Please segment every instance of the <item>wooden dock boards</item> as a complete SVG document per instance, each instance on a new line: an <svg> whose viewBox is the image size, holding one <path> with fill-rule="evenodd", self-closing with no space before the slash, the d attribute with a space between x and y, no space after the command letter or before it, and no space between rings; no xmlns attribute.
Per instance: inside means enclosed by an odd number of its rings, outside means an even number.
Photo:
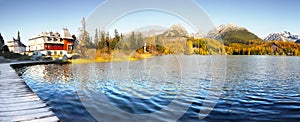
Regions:
<svg viewBox="0 0 300 122"><path fill-rule="evenodd" d="M46 104L34 93L31 90L26 84L24 80L23 80L17 75L15 71L10 65L11 64L0 64L0 122L6 122L15 121L28 122L26 121L33 122L54 122L59 121L59 120Z"/></svg>

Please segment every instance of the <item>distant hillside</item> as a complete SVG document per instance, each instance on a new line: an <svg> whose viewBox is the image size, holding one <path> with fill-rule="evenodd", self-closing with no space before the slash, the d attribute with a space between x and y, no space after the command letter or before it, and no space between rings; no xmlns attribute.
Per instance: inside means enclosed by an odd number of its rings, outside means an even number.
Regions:
<svg viewBox="0 0 300 122"><path fill-rule="evenodd" d="M166 37L188 37L189 33L187 31L182 25L178 24L175 24L173 25L167 30L163 33L162 32L161 36Z"/></svg>
<svg viewBox="0 0 300 122"><path fill-rule="evenodd" d="M150 25L152 26L146 26L135 29L133 32L137 33L141 33L143 37L147 37L161 34L165 32L165 31L169 29L161 26L154 25ZM129 35L131 34L130 32Z"/></svg>
<svg viewBox="0 0 300 122"><path fill-rule="evenodd" d="M300 36L298 35L291 34L290 32L285 31L281 33L272 33L267 36L264 40L267 41L273 41L277 40L275 41L290 42L298 42L296 41L300 42Z"/></svg>
<svg viewBox="0 0 300 122"><path fill-rule="evenodd" d="M223 41L225 45L228 45L232 43L236 43L247 44L251 42L252 41L262 41L259 37L251 32L249 32L246 28L240 27L236 25L232 24L228 24L226 25L222 25L211 31L207 34L208 39L209 38L213 38L216 39L220 41Z"/></svg>

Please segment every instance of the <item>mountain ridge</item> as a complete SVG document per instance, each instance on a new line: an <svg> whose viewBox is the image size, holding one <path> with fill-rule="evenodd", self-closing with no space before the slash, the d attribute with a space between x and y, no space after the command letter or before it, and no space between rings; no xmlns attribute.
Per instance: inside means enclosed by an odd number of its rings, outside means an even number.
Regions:
<svg viewBox="0 0 300 122"><path fill-rule="evenodd" d="M300 35L295 35L290 33L292 32L285 31L284 32L278 33L272 33L267 36L264 40L265 41L276 41L291 42L300 42Z"/></svg>
<svg viewBox="0 0 300 122"><path fill-rule="evenodd" d="M162 34L160 34L164 37L188 37L189 35L188 31L180 24L176 23L177 24L174 24Z"/></svg>
<svg viewBox="0 0 300 122"><path fill-rule="evenodd" d="M291 32L286 31L279 33L272 33L263 39L258 37L257 35L252 32L250 32L247 28L243 27L237 25L232 23L219 25L215 28L204 34L199 32L193 34L188 32L185 27L178 23L177 23L167 28L166 27L154 26L150 26L139 28L133 31L134 32L142 33L143 37L153 36L166 37L178 38L176 37L185 38L193 37L198 38L212 38L218 40L226 45L228 45L232 43L237 43L248 44L252 42L253 41L266 41L264 42L272 41L276 41L291 42L300 43L300 35L296 35L289 33Z"/></svg>
<svg viewBox="0 0 300 122"><path fill-rule="evenodd" d="M258 36L248 30L244 27L241 27L234 24L227 24L225 25L221 25L216 28L212 30L207 33L206 38L213 38L222 42L226 45L228 45L232 43L240 43L245 44L250 43L250 42L255 40L258 41L262 41Z"/></svg>

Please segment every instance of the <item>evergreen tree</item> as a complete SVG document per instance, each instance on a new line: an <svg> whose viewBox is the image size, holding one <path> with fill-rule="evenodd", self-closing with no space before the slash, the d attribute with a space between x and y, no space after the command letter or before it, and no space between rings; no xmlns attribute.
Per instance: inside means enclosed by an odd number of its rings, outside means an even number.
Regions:
<svg viewBox="0 0 300 122"><path fill-rule="evenodd" d="M107 32L105 37L105 41L106 51L108 53L112 52L111 51L110 39L109 32Z"/></svg>
<svg viewBox="0 0 300 122"><path fill-rule="evenodd" d="M18 35L17 40L20 41L21 41L20 34L19 30L18 33Z"/></svg>
<svg viewBox="0 0 300 122"><path fill-rule="evenodd" d="M9 49L7 45L3 45L2 47L2 51L7 52L9 52Z"/></svg>
<svg viewBox="0 0 300 122"><path fill-rule="evenodd" d="M109 40L110 42L109 32L107 32L105 38L105 46L109 48L110 48Z"/></svg>
<svg viewBox="0 0 300 122"><path fill-rule="evenodd" d="M115 36L112 42L111 48L114 49L116 48L116 46L119 42L121 37L120 36L116 28L115 30L114 33L115 31Z"/></svg>
<svg viewBox="0 0 300 122"><path fill-rule="evenodd" d="M143 47L145 42L144 41L142 37L142 34L140 33L138 33L137 38L136 42L137 40L137 48L139 48Z"/></svg>
<svg viewBox="0 0 300 122"><path fill-rule="evenodd" d="M99 36L98 38L99 33L98 35L98 29L96 29L95 32L94 43L97 48L99 41Z"/></svg>
<svg viewBox="0 0 300 122"><path fill-rule="evenodd" d="M91 54L87 54L88 50L88 48L94 47L92 46L91 45L91 39L89 34L86 29L86 24L84 16L81 22L82 26L80 29L79 39L78 37L78 39L79 43L75 51L75 52L82 53L80 54L84 57L86 57Z"/></svg>
<svg viewBox="0 0 300 122"><path fill-rule="evenodd" d="M165 45L164 44L164 40L163 42L162 38L156 37L155 39L155 43L157 47L159 46L160 47L164 47ZM161 52L163 51L161 49L163 48L156 48L156 51Z"/></svg>
<svg viewBox="0 0 300 122"><path fill-rule="evenodd" d="M2 47L5 43L3 38L0 32L0 47Z"/></svg>
<svg viewBox="0 0 300 122"><path fill-rule="evenodd" d="M120 36L116 28L114 32L115 32L115 38L121 39L120 38Z"/></svg>
<svg viewBox="0 0 300 122"><path fill-rule="evenodd" d="M81 31L80 38L80 46L85 47L89 46L90 41L90 37L88 31L87 33L86 26L85 18L84 16L81 22L82 26L82 27L80 31Z"/></svg>
<svg viewBox="0 0 300 122"><path fill-rule="evenodd" d="M106 41L105 40L105 32L103 31L102 30L101 35L100 42L98 44L98 48L99 50L103 50L103 49L105 46Z"/></svg>
<svg viewBox="0 0 300 122"><path fill-rule="evenodd" d="M129 43L130 41L130 47L132 48L129 48L134 50L137 49L137 44L135 34L133 31L132 34L131 33L129 40L130 38Z"/></svg>

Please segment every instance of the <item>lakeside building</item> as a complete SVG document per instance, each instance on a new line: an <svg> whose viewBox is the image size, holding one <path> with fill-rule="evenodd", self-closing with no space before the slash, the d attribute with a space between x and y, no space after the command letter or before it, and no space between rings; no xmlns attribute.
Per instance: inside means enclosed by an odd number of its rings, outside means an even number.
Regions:
<svg viewBox="0 0 300 122"><path fill-rule="evenodd" d="M18 30L18 36L16 40L13 36L13 40L11 41L7 41L7 45L9 49L9 51L16 53L24 54L26 51L26 46L21 42L20 33Z"/></svg>
<svg viewBox="0 0 300 122"><path fill-rule="evenodd" d="M29 55L32 55L33 52L38 52L43 55L46 56L50 56L54 59L59 58L63 58L68 57L66 58L71 58L75 40L77 40L74 38L76 37L71 35L68 29L64 28L63 28L61 32L62 33L55 32L57 33L51 32L43 32L39 35L30 39L29 40L29 44L28 49Z"/></svg>

